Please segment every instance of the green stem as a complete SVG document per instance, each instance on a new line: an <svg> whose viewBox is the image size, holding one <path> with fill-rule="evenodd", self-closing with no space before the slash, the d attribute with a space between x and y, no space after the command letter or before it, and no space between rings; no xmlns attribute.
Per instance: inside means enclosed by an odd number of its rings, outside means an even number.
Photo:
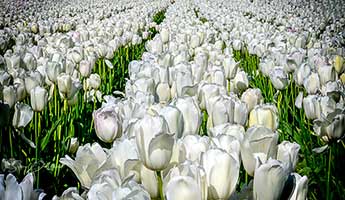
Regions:
<svg viewBox="0 0 345 200"><path fill-rule="evenodd" d="M39 163L39 145L40 147L39 143L40 121L40 113L38 112L34 112L35 134L35 144L36 142L35 154L37 169L36 182L36 186L38 189L39 185L39 171L40 171L39 167L40 167L38 163Z"/></svg>
<svg viewBox="0 0 345 200"><path fill-rule="evenodd" d="M327 196L327 200L328 200L332 199L330 197L330 182L331 172L331 168L332 152L332 147L329 148L328 162L328 166L327 179L327 189L326 187L327 194L326 192Z"/></svg>
<svg viewBox="0 0 345 200"><path fill-rule="evenodd" d="M157 179L157 185L158 183L157 187L158 185L159 195L161 200L165 200L164 194L163 191L163 185L162 172L160 171L156 171Z"/></svg>
<svg viewBox="0 0 345 200"><path fill-rule="evenodd" d="M8 132L9 136L10 150L11 158L15 157L14 156L13 149L12 134L12 131L10 125L9 127L9 131Z"/></svg>

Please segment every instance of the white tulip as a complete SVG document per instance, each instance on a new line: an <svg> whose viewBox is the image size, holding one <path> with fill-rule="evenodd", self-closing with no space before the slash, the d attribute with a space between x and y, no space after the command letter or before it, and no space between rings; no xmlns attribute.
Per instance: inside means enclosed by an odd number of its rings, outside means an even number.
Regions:
<svg viewBox="0 0 345 200"><path fill-rule="evenodd" d="M206 173L207 178L208 190L208 199L228 199L236 189L236 185L238 181L239 175L240 162L239 159L223 150L219 149L211 149L202 154L201 164L204 168Z"/></svg>
<svg viewBox="0 0 345 200"><path fill-rule="evenodd" d="M47 105L48 99L48 93L46 89L39 86L38 86L34 88L33 88L30 93L31 106L34 111L39 112L43 111L46 105Z"/></svg>
<svg viewBox="0 0 345 200"><path fill-rule="evenodd" d="M194 98L190 97L179 97L171 104L174 105L181 111L183 118L184 123L183 131L183 135L196 134L197 134L201 123L201 112L199 107Z"/></svg>
<svg viewBox="0 0 345 200"><path fill-rule="evenodd" d="M320 118L321 114L321 108L319 98L317 95L309 95L303 99L303 108L305 112L306 117L311 120Z"/></svg>
<svg viewBox="0 0 345 200"><path fill-rule="evenodd" d="M303 200L307 199L308 185L308 178L305 176L301 177L300 175L296 173L292 173L291 175L292 175L294 180L294 184L293 191L289 198L289 200Z"/></svg>
<svg viewBox="0 0 345 200"><path fill-rule="evenodd" d="M12 86L4 86L4 87L2 91L3 99L5 104L6 104L11 108L15 104L17 100L16 99L16 92L14 87Z"/></svg>
<svg viewBox="0 0 345 200"><path fill-rule="evenodd" d="M82 186L89 189L91 187L91 183L93 178L96 175L97 171L105 161L107 156L103 149L102 148L98 143L95 143L91 145L89 143L87 144L79 147L76 154L75 160L74 160L66 154L65 157L60 159L60 162L64 165L68 166L74 173L76 175Z"/></svg>
<svg viewBox="0 0 345 200"><path fill-rule="evenodd" d="M286 141L284 141L278 145L277 157L277 161L278 160L288 165L292 172L293 171L294 171L296 167L298 160L298 154L300 149L300 145L294 142L293 143Z"/></svg>
<svg viewBox="0 0 345 200"><path fill-rule="evenodd" d="M284 69L280 67L275 67L274 70L269 73L269 76L271 81L273 85L277 90L281 90L286 88L286 87L289 83L289 79L288 75L284 70Z"/></svg>
<svg viewBox="0 0 345 200"><path fill-rule="evenodd" d="M275 105L267 104L262 104L254 107L252 111L250 112L249 117L249 126L257 125L261 125L271 129L271 130L275 130L277 129L279 124L279 120L278 111Z"/></svg>
<svg viewBox="0 0 345 200"><path fill-rule="evenodd" d="M201 200L201 192L199 187L197 183L193 178L186 176L175 176L168 182L166 187L165 189L166 199L169 200L187 200L191 199L196 200Z"/></svg>
<svg viewBox="0 0 345 200"><path fill-rule="evenodd" d="M306 90L308 94L315 94L319 89L320 91L320 79L318 74L313 72L307 77L306 77L303 83L303 85Z"/></svg>
<svg viewBox="0 0 345 200"><path fill-rule="evenodd" d="M251 126L247 131L241 144L241 155L244 167L247 173L253 177L256 164L255 155L259 153L263 154L264 157L262 159L266 160L270 158L276 158L278 138L278 134L270 129L262 126Z"/></svg>
<svg viewBox="0 0 345 200"><path fill-rule="evenodd" d="M17 102L15 105L15 110L12 122L12 124L15 128L20 129L25 127L29 124L33 117L33 111L31 107L29 105Z"/></svg>
<svg viewBox="0 0 345 200"><path fill-rule="evenodd" d="M285 165L276 160L270 159L267 162L261 165L257 168L255 170L253 189L253 193L254 199L261 200L272 200L279 199L289 175L289 171Z"/></svg>
<svg viewBox="0 0 345 200"><path fill-rule="evenodd" d="M249 112L257 105L263 103L263 98L261 92L262 91L258 88L252 89L254 88L249 88L242 94L241 99L241 101L245 102L248 106L248 110Z"/></svg>
<svg viewBox="0 0 345 200"><path fill-rule="evenodd" d="M103 142L107 142L108 143L113 142L116 138L121 136L122 134L122 123L120 118L115 110L115 106L109 105L110 106L103 107L98 109L93 112L93 116L95 128L95 131L97 135Z"/></svg>
<svg viewBox="0 0 345 200"><path fill-rule="evenodd" d="M166 122L163 117L159 116L152 116L148 114L141 119L137 121L135 125L136 135L136 141L141 160L146 167L152 170L159 171L165 169L169 163L172 155L172 151L174 143L174 136L169 134L168 130L168 126Z"/></svg>
<svg viewBox="0 0 345 200"><path fill-rule="evenodd" d="M182 114L180 110L176 107L172 105L169 105L164 107L159 111L159 115L163 117L167 123L169 130L169 132L175 135L175 138L181 138L183 133L184 123Z"/></svg>

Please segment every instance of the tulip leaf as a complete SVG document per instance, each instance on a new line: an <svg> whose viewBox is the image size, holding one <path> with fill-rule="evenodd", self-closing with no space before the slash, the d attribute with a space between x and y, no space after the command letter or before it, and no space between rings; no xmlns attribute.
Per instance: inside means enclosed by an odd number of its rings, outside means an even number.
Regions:
<svg viewBox="0 0 345 200"><path fill-rule="evenodd" d="M53 133L63 120L62 120L64 116L61 116L53 125L50 130L49 130L45 136L42 140L41 145L41 151L43 151L46 147L50 140L50 137L52 133Z"/></svg>

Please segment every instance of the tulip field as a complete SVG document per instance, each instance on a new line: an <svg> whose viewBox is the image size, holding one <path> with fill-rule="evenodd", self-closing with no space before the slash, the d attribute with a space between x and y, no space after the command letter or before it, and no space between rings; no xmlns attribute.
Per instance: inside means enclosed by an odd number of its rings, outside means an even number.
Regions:
<svg viewBox="0 0 345 200"><path fill-rule="evenodd" d="M345 199L345 67L345 3L341 0L284 1L242 0L95 0L2 0L0 7L0 200L178 200L318 200Z"/></svg>

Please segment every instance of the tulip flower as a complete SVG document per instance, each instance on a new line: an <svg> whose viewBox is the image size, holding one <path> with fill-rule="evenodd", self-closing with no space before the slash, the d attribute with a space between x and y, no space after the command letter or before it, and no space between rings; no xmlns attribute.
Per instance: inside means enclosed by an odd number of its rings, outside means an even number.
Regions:
<svg viewBox="0 0 345 200"><path fill-rule="evenodd" d="M39 86L36 87L32 89L30 94L31 104L32 109L36 112L40 112L44 110L45 106L47 105L48 99L48 94L47 90Z"/></svg>
<svg viewBox="0 0 345 200"><path fill-rule="evenodd" d="M12 122L12 124L15 128L20 129L25 127L29 124L33 117L33 111L31 107L26 104L20 103L16 103L15 106L15 110Z"/></svg>
<svg viewBox="0 0 345 200"><path fill-rule="evenodd" d="M323 85L329 81L334 81L336 78L337 74L334 68L330 65L326 66L323 66L318 68L318 73L320 80L320 84Z"/></svg>
<svg viewBox="0 0 345 200"><path fill-rule="evenodd" d="M271 81L273 85L277 90L281 90L285 88L289 83L289 79L288 75L284 70L284 69L280 67L275 67L274 70L269 73L269 76Z"/></svg>
<svg viewBox="0 0 345 200"><path fill-rule="evenodd" d="M263 98L261 92L262 91L258 88L252 89L254 88L249 88L244 92L243 93L241 97L241 101L245 102L248 106L248 109L249 113L256 105L263 103Z"/></svg>
<svg viewBox="0 0 345 200"><path fill-rule="evenodd" d="M74 160L66 154L65 157L60 159L60 162L64 165L65 165L71 169L77 177L83 187L88 188L90 188L93 177L95 176L97 171L105 161L106 159L106 154L102 148L98 143L95 143L91 145L89 143L87 144L79 147L76 154L75 160Z"/></svg>
<svg viewBox="0 0 345 200"><path fill-rule="evenodd" d="M71 187L67 189L62 193L63 194L59 197L55 195L52 199L53 200L62 200L69 199L84 200L84 198L82 198L79 194L78 189L75 187Z"/></svg>
<svg viewBox="0 0 345 200"><path fill-rule="evenodd" d="M331 140L336 140L341 138L344 136L345 126L345 116L344 111L341 111L337 110L327 115L326 119L322 120L318 120L314 121L314 132L319 136L325 141L328 142Z"/></svg>
<svg viewBox="0 0 345 200"><path fill-rule="evenodd" d="M46 72L47 76L49 79L51 81L55 83L57 82L57 78L63 70L62 63L56 62L52 61L54 62L49 62L47 63Z"/></svg>
<svg viewBox="0 0 345 200"><path fill-rule="evenodd" d="M244 167L246 171L249 175L253 176L256 164L255 155L260 153L265 157L260 158L267 160L270 158L276 158L278 138L278 134L270 129L262 126L251 126L247 131L241 144L241 155Z"/></svg>
<svg viewBox="0 0 345 200"><path fill-rule="evenodd" d="M82 60L81 62L80 60L79 66L79 70L82 77L88 77L91 73L92 67L92 63L90 61L86 60Z"/></svg>
<svg viewBox="0 0 345 200"><path fill-rule="evenodd" d="M14 87L12 86L4 86L3 90L2 91L3 99L5 104L9 105L10 108L13 107L13 106L16 102L16 92Z"/></svg>
<svg viewBox="0 0 345 200"><path fill-rule="evenodd" d="M307 118L310 119L315 119L320 118L321 114L321 108L319 98L317 95L309 95L303 99L303 108L305 112Z"/></svg>
<svg viewBox="0 0 345 200"><path fill-rule="evenodd" d="M168 182L166 187L165 189L166 199L169 200L187 200L192 199L197 200L201 200L201 192L197 182L193 178L186 176L175 176Z"/></svg>
<svg viewBox="0 0 345 200"><path fill-rule="evenodd" d="M291 170L291 171L295 170L298 160L298 154L300 149L300 145L294 142L293 143L286 141L284 141L278 145L277 157L277 161L278 160L288 165Z"/></svg>
<svg viewBox="0 0 345 200"><path fill-rule="evenodd" d="M168 132L168 126L163 117L157 116L152 116L148 114L138 121L135 126L136 134L136 141L141 160L146 167L152 170L159 171L165 169L169 163L171 158L174 141L173 135Z"/></svg>
<svg viewBox="0 0 345 200"><path fill-rule="evenodd" d="M186 152L186 157L188 160L195 161L200 161L200 157L202 153L206 152L211 146L211 142L209 138L205 136L203 137L202 137L198 135L188 135L183 138L182 137L182 142L184 145Z"/></svg>
<svg viewBox="0 0 345 200"><path fill-rule="evenodd" d="M234 79L235 88L240 91L243 91L247 89L249 85L249 82L247 74L243 71L241 71L237 73Z"/></svg>
<svg viewBox="0 0 345 200"><path fill-rule="evenodd" d="M207 178L208 190L208 199L228 199L231 195L236 189L236 185L238 181L239 176L240 160L233 155L234 154L229 154L225 151L220 149L211 149L202 154L201 164L204 168L206 173Z"/></svg>
<svg viewBox="0 0 345 200"><path fill-rule="evenodd" d="M5 181L4 179L4 175L0 173L0 198L3 200L18 200L35 199L42 200L46 194L33 189L33 184L34 180L33 175L30 173L25 176L20 184L19 185L15 177L11 174L7 175Z"/></svg>
<svg viewBox="0 0 345 200"><path fill-rule="evenodd" d="M342 56L338 55L336 55L334 59L334 65L333 65L336 72L340 74L341 73L343 72L345 68L344 59Z"/></svg>
<svg viewBox="0 0 345 200"><path fill-rule="evenodd" d="M318 74L316 73L312 73L307 77L306 77L303 83L303 85L306 90L308 94L315 94L320 88L320 79Z"/></svg>
<svg viewBox="0 0 345 200"><path fill-rule="evenodd" d="M183 118L184 123L183 130L183 136L191 134L197 134L201 123L201 112L199 107L194 98L190 97L179 97L171 104L174 105L181 111Z"/></svg>
<svg viewBox="0 0 345 200"><path fill-rule="evenodd" d="M279 122L278 113L277 109L275 105L267 104L262 104L254 107L252 111L250 112L249 117L249 126L257 125L261 125L271 129L271 130L275 130L278 128Z"/></svg>
<svg viewBox="0 0 345 200"><path fill-rule="evenodd" d="M289 199L292 200L302 200L307 199L308 185L308 178L305 176L303 176L303 177L296 173L292 173L291 176L292 176L294 181L292 194L290 195Z"/></svg>
<svg viewBox="0 0 345 200"><path fill-rule="evenodd" d="M175 135L175 138L181 138L183 133L184 123L182 113L177 107L170 105L164 107L159 111L159 115L163 117L167 123L169 130L169 132Z"/></svg>
<svg viewBox="0 0 345 200"><path fill-rule="evenodd" d="M76 94L80 88L81 86L80 82L76 80L73 80L71 76L66 74L61 74L57 77L58 87L59 91L62 98L65 99L72 99Z"/></svg>
<svg viewBox="0 0 345 200"><path fill-rule="evenodd" d="M93 116L95 128L95 131L97 135L103 142L107 142L108 143L113 142L116 138L121 136L122 134L122 123L120 118L115 110L114 106L109 105L101 108L93 112Z"/></svg>
<svg viewBox="0 0 345 200"><path fill-rule="evenodd" d="M254 199L261 200L272 200L279 199L282 192L284 188L286 182L288 178L289 172L288 168L283 164L276 160L270 159L267 162L261 165L257 168L255 170L253 189L253 193Z"/></svg>

